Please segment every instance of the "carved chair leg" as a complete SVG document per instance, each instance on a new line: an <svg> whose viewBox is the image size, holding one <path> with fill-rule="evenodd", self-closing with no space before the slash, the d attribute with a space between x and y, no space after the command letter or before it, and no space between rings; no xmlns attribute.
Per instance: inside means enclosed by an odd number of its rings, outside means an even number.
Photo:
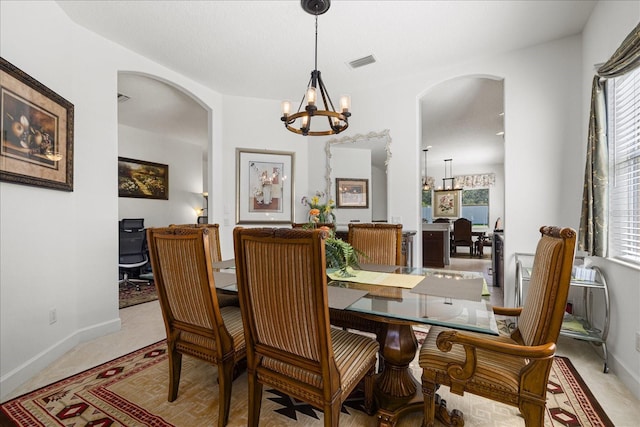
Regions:
<svg viewBox="0 0 640 427"><path fill-rule="evenodd" d="M370 370L364 378L364 408L365 412L369 415L373 415L374 411L374 401L373 397L374 389L374 380L375 366L370 369Z"/></svg>
<svg viewBox="0 0 640 427"><path fill-rule="evenodd" d="M339 424L339 419L341 411L341 407L342 405L339 399L337 399L332 403L325 403L324 408L324 427L337 427Z"/></svg>
<svg viewBox="0 0 640 427"><path fill-rule="evenodd" d="M261 409L262 393L263 385L257 381L257 376L254 371L254 373L248 373L249 404L248 413L248 426L253 427L258 427Z"/></svg>
<svg viewBox="0 0 640 427"><path fill-rule="evenodd" d="M219 407L218 426L223 427L227 424L229 416L231 396L233 376L234 366L233 360L231 359L218 364L219 401Z"/></svg>
<svg viewBox="0 0 640 427"><path fill-rule="evenodd" d="M182 362L182 354L174 350L170 349L168 354L169 358L169 382L168 401L173 402L177 398L180 379Z"/></svg>
<svg viewBox="0 0 640 427"><path fill-rule="evenodd" d="M424 402L424 416L423 427L433 427L435 420L435 402L436 392L438 385L423 379L422 382L422 387Z"/></svg>
<svg viewBox="0 0 640 427"><path fill-rule="evenodd" d="M544 423L544 416L545 408L544 404L540 405L533 402L522 402L520 406L520 411L522 415L525 420L525 427L542 427Z"/></svg>

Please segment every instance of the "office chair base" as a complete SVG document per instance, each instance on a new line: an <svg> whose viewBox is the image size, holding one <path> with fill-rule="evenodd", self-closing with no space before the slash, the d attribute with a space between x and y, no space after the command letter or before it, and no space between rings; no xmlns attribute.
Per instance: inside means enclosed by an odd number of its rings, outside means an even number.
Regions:
<svg viewBox="0 0 640 427"><path fill-rule="evenodd" d="M149 285L152 283L148 280L138 279L130 279L126 273L123 278L124 279L119 280L119 286L125 285L131 287L135 287L136 290L141 290L140 285L143 284Z"/></svg>

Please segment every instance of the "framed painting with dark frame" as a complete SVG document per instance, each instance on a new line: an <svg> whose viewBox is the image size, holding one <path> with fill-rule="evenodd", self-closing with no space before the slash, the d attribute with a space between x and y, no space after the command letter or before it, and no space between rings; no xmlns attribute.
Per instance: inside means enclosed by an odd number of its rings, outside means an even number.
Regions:
<svg viewBox="0 0 640 427"><path fill-rule="evenodd" d="M433 209L433 218L445 217L446 218L456 218L460 216L461 202L461 196L462 190L458 189L452 190L434 190Z"/></svg>
<svg viewBox="0 0 640 427"><path fill-rule="evenodd" d="M241 224L254 223L292 223L294 218L293 187L293 175L295 156L293 152L270 151L264 150L258 151L236 148L236 165L236 223Z"/></svg>
<svg viewBox="0 0 640 427"><path fill-rule="evenodd" d="M4 59L0 57L0 108L1 112L0 129L1 140L0 153L0 180L14 183L48 188L66 191L73 191L73 142L74 106L68 101Z"/></svg>
<svg viewBox="0 0 640 427"><path fill-rule="evenodd" d="M336 208L369 208L368 185L368 179L336 178L336 191L337 197Z"/></svg>
<svg viewBox="0 0 640 427"><path fill-rule="evenodd" d="M169 196L169 165L121 157L118 157L118 197L142 198L168 200Z"/></svg>

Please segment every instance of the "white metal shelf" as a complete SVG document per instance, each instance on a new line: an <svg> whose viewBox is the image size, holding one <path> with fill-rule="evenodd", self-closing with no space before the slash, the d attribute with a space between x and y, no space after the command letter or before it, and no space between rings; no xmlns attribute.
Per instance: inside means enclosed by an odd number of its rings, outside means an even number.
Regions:
<svg viewBox="0 0 640 427"><path fill-rule="evenodd" d="M570 286L583 289L582 295L584 306L584 316L575 316L566 312L560 334L572 338L587 341L594 345L602 348L604 365L603 372L608 373L608 355L606 344L609 329L610 315L610 301L607 283L602 271L596 266L591 267L596 271L596 279L592 281L571 279ZM521 306L524 301L524 283L530 280L531 271L534 255L529 253L516 253L516 274L515 307ZM604 301L604 317L602 330L593 327L592 309L593 291L603 292Z"/></svg>

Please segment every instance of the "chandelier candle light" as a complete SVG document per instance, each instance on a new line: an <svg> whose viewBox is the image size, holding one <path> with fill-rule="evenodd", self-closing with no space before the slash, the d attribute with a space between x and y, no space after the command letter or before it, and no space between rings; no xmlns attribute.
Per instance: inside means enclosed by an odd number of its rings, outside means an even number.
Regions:
<svg viewBox="0 0 640 427"><path fill-rule="evenodd" d="M336 110L325 86L317 66L318 15L325 13L330 8L330 0L300 0L303 10L315 16L315 66L303 97L296 113L291 114L291 104L289 100L282 102L282 120L289 131L306 136L323 136L337 134L347 129L350 115L350 97L344 94L340 99L338 112ZM329 129L311 131L311 122L313 116L323 116L327 118ZM306 99L307 105L301 110ZM320 94L320 101L318 97L318 90ZM318 108L321 105L323 109ZM300 122L296 123L299 118Z"/></svg>

